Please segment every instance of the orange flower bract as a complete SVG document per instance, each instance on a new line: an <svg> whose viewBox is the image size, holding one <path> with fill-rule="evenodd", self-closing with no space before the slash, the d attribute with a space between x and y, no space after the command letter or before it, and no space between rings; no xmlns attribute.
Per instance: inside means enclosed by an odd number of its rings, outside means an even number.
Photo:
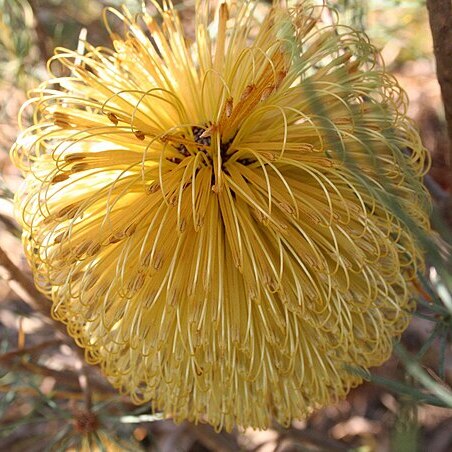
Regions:
<svg viewBox="0 0 452 452"><path fill-rule="evenodd" d="M13 159L25 174L25 184L16 199L26 253L38 286L53 301L52 316L64 323L91 363L98 363L113 385L139 403L151 401L153 407L179 420L206 421L218 428L236 425L266 428L273 417L283 425L343 396L361 380L347 370L348 366L370 367L381 364L391 353L393 341L407 326L412 308L410 282L423 265L418 243L390 205L392 200L424 229L428 231L428 198L421 182L427 155L413 126L405 116L406 100L396 81L376 64L377 53L362 33L324 21L325 9L302 3L288 8L275 4L263 14L263 5L240 1L224 3L213 9L210 1L197 2L194 38L189 40L177 12L167 1L154 17L147 13L134 17L127 11L106 10L106 24L113 17L123 22L123 36L110 30L114 50L86 45L84 54L59 48L49 63L50 79L35 90L28 104L34 106L34 124L23 132L12 151ZM59 62L59 75L51 73Z"/></svg>

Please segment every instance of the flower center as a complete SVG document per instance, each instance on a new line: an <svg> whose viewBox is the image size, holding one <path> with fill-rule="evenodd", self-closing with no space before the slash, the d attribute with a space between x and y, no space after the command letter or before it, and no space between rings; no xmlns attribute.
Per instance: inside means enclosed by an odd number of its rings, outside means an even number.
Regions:
<svg viewBox="0 0 452 452"><path fill-rule="evenodd" d="M181 163L184 158L201 153L205 156L204 162L210 166L213 166L213 153L218 151L212 145L212 138L209 132L211 126L205 125L204 127L192 126L191 130L193 137L193 141L187 142L185 135L182 135L180 144L175 144L175 148L180 155L176 157L167 157L167 160L177 164ZM234 138L233 138L224 143L220 138L219 150L219 154L221 161L221 170L229 173L225 167L226 162L238 151L230 148ZM239 163L246 166L255 162L255 159L245 158L235 160Z"/></svg>

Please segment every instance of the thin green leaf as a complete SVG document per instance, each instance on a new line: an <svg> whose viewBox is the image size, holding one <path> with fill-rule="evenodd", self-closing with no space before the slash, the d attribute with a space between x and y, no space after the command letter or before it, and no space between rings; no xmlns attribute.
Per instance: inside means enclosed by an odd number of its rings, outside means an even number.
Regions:
<svg viewBox="0 0 452 452"><path fill-rule="evenodd" d="M419 382L427 389L438 398L443 401L446 406L452 408L452 391L444 386L433 380L408 353L401 344L397 343L395 345L395 350L403 362L409 374Z"/></svg>

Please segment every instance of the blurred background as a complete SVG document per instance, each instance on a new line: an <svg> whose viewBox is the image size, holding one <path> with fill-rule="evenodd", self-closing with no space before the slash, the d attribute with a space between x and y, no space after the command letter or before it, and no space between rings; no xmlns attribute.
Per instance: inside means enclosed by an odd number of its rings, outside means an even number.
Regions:
<svg viewBox="0 0 452 452"><path fill-rule="evenodd" d="M423 141L432 156L432 167L425 181L435 202L431 221L438 234L431 244L435 249L426 274L420 275L418 310L394 355L385 365L366 376L369 381L351 392L346 401L316 412L306 421L295 422L288 430L277 425L265 432L249 430L217 433L208 425L177 424L150 413L146 406L136 407L112 389L96 368L86 366L73 345L40 311L39 297L29 284L29 272L21 251L20 232L13 215L12 197L20 182L20 176L9 161L9 150L18 133L18 113L30 90L46 78L46 62L55 47L77 48L80 32L85 27L90 43L109 46L109 39L101 22L103 7L125 3L133 13L141 9L141 0L0 0L0 450L19 451L63 450L228 451L407 451L447 452L452 450L452 408L450 344L452 303L449 265L452 217L450 152L440 88L437 80L428 12L425 1L365 0L340 0L328 2L340 13L341 21L365 31L380 51L387 67L397 78L410 99L409 114L419 127ZM176 1L188 28L193 25L193 1Z"/></svg>

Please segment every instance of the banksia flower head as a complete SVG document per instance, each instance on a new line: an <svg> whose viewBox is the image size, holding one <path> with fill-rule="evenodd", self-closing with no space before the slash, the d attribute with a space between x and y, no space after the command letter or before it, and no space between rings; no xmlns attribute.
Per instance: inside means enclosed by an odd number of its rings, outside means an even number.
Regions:
<svg viewBox="0 0 452 452"><path fill-rule="evenodd" d="M85 45L85 54L59 48L49 64L51 79L38 88L28 103L34 105L34 124L20 135L11 155L26 177L22 192L17 195L17 211L24 228L23 242L39 288L53 300L52 316L67 324L68 332L85 351L88 362L100 364L111 383L138 403L146 402L178 420L206 421L219 428L237 425L265 428L273 417L283 425L343 396L361 380L347 371L347 365L365 368L382 363L391 354L392 342L407 326L413 306L410 301L411 281L423 263L418 244L390 203L407 212L420 228L428 231L428 200L421 183L427 154L405 113L406 100L395 80L376 64L377 54L363 34L322 20L325 10L305 2L287 8L275 3L260 20L256 2L226 2L212 10L212 2L200 1L196 7L195 36L189 39L173 6L165 1L154 18L146 12L134 18L126 9L105 11L114 50ZM111 18L123 21L123 37L110 29ZM59 62L60 74L52 73Z"/></svg>

